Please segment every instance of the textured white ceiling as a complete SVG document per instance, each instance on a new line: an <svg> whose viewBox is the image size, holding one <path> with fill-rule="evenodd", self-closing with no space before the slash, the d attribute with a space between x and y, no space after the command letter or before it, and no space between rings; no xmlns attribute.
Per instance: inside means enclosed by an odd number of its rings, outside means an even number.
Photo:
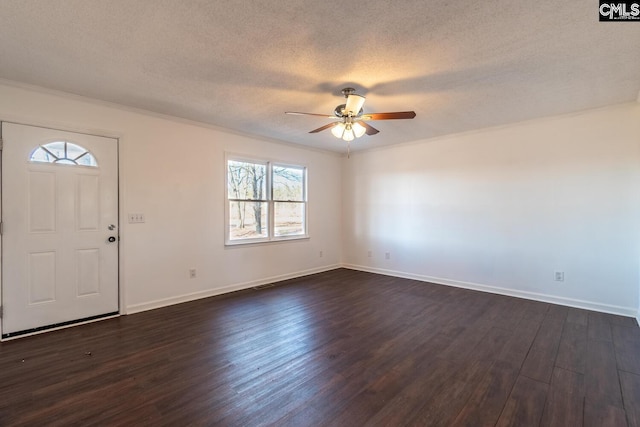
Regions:
<svg viewBox="0 0 640 427"><path fill-rule="evenodd" d="M416 119L370 122L382 132L353 141L351 150L371 148L636 100L640 90L640 22L598 22L598 2L590 0L524 2L509 0L478 1L434 0L370 0L365 2L272 0L268 1L230 0L0 0L0 78L36 85L220 126L249 134L335 151L345 151L345 143L333 137L329 131L311 135L306 132L328 123L330 119L284 115L287 110L330 114L335 106L344 102L339 90L350 85L367 97L365 112L416 110Z"/></svg>

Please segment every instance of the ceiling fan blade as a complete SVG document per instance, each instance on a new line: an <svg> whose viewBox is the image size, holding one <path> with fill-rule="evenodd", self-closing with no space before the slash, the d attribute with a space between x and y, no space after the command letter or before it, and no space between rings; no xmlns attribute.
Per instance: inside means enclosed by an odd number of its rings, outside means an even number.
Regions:
<svg viewBox="0 0 640 427"><path fill-rule="evenodd" d="M361 117L364 120L380 120L403 119L413 119L417 114L413 111L407 111L403 112L398 112L376 113L372 113L366 114Z"/></svg>
<svg viewBox="0 0 640 427"><path fill-rule="evenodd" d="M333 122L311 131L308 133L317 133L322 131L333 127L342 122L338 121L337 122Z"/></svg>
<svg viewBox="0 0 640 427"><path fill-rule="evenodd" d="M344 114L347 115L350 111L354 117L359 113L362 108L365 101L365 97L355 94L350 94L347 98L346 104L344 110Z"/></svg>
<svg viewBox="0 0 640 427"><path fill-rule="evenodd" d="M328 118L335 118L335 116L333 115L321 114L315 113L295 112L285 112L285 114L296 115L301 115L316 116Z"/></svg>
<svg viewBox="0 0 640 427"><path fill-rule="evenodd" d="M370 136L379 133L379 130L373 127L367 123L363 121L359 121L356 123L360 123L366 130L366 134Z"/></svg>

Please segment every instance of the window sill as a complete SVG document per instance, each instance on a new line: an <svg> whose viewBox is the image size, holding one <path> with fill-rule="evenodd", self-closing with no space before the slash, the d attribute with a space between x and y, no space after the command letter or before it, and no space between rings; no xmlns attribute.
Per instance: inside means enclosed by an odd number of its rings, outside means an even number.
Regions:
<svg viewBox="0 0 640 427"><path fill-rule="evenodd" d="M233 247L254 246L274 244L288 242L304 240L309 240L310 236L308 234L304 235L299 235L288 237L276 237L269 239L251 239L237 240L225 241L225 247Z"/></svg>

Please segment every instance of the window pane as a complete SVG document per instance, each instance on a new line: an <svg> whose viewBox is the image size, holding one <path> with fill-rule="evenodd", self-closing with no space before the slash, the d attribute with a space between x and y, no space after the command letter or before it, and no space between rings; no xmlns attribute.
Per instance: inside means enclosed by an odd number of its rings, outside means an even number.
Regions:
<svg viewBox="0 0 640 427"><path fill-rule="evenodd" d="M44 162L49 163L53 162L58 159L57 158L53 156L46 151L41 147L38 147L32 154L30 160L36 162Z"/></svg>
<svg viewBox="0 0 640 427"><path fill-rule="evenodd" d="M232 200L229 204L229 240L264 238L268 237L268 218L267 214L268 208L268 203L262 202L234 202Z"/></svg>
<svg viewBox="0 0 640 427"><path fill-rule="evenodd" d="M49 143L43 146L45 147L45 148L58 158L61 159L66 158L65 151L65 142L63 141L57 141L55 142Z"/></svg>
<svg viewBox="0 0 640 427"><path fill-rule="evenodd" d="M67 142L66 147L67 151L66 156L67 159L74 160L82 155L88 151L84 149L75 144Z"/></svg>
<svg viewBox="0 0 640 427"><path fill-rule="evenodd" d="M97 162L94 157L89 153L87 153L76 159L76 163L79 165L88 166L97 166Z"/></svg>
<svg viewBox="0 0 640 427"><path fill-rule="evenodd" d="M305 234L305 211L304 213L305 203L274 202L274 221L275 223L274 236L286 236L301 235Z"/></svg>
<svg viewBox="0 0 640 427"><path fill-rule="evenodd" d="M95 157L84 148L72 143L61 141L56 141L39 147L33 151L30 157L30 161L72 165L78 165L96 167L98 166Z"/></svg>
<svg viewBox="0 0 640 427"><path fill-rule="evenodd" d="M228 198L232 199L253 200L267 200L266 183L266 165L262 164L234 161L229 161L227 171L228 193Z"/></svg>
<svg viewBox="0 0 640 427"><path fill-rule="evenodd" d="M290 201L304 201L304 169L300 168L273 166L273 200Z"/></svg>

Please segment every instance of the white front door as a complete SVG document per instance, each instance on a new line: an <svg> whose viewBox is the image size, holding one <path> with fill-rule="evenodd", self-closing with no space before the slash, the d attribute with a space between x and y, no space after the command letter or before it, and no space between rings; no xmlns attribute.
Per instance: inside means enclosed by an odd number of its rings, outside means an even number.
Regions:
<svg viewBox="0 0 640 427"><path fill-rule="evenodd" d="M44 328L116 313L119 309L118 286L118 190L117 139L108 138L3 122L2 127L2 302L3 307L2 336L6 337Z"/></svg>

